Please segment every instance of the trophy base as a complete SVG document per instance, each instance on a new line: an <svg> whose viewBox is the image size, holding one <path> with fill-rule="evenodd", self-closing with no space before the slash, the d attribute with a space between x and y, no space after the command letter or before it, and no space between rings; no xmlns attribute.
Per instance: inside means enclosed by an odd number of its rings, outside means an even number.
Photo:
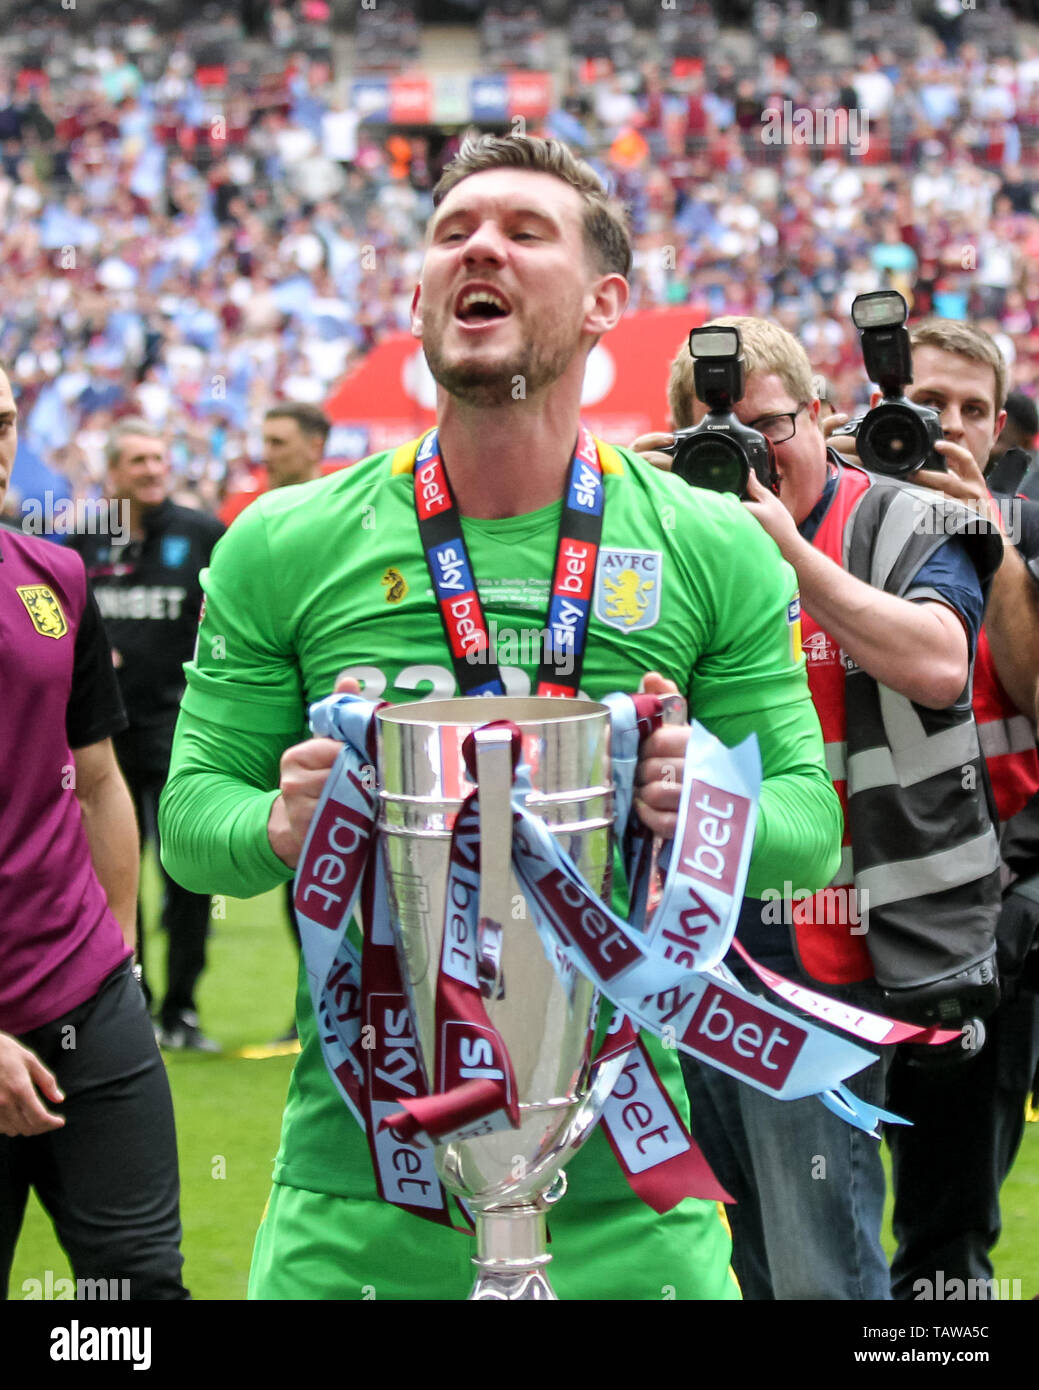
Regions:
<svg viewBox="0 0 1039 1390"><path fill-rule="evenodd" d="M478 1254L472 1260L480 1271L468 1301L524 1301L557 1299L544 1271L552 1257L546 1250L547 1238L544 1205L530 1203L475 1212Z"/></svg>
<svg viewBox="0 0 1039 1390"><path fill-rule="evenodd" d="M538 1270L515 1274L505 1274L497 1272L481 1272L468 1301L501 1301L558 1300L544 1275Z"/></svg>

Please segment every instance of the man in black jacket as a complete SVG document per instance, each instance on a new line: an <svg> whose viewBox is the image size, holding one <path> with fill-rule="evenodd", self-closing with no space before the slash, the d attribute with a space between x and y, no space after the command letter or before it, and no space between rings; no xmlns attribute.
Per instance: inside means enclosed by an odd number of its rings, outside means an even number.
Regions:
<svg viewBox="0 0 1039 1390"><path fill-rule="evenodd" d="M165 444L159 432L144 419L126 418L115 424L106 447L109 495L127 509L124 537L101 534L77 535L71 542L83 557L113 650L113 659L130 725L115 741L118 759L134 800L142 841L157 839L156 808L168 771L173 734L184 686L182 665L192 657L202 598L199 576L224 528L213 516L174 504L168 497L170 474ZM163 925L168 935L167 989L159 1014L159 1044L173 1049L218 1050L200 1030L194 992L204 966L210 903L208 896L187 892L165 874Z"/></svg>

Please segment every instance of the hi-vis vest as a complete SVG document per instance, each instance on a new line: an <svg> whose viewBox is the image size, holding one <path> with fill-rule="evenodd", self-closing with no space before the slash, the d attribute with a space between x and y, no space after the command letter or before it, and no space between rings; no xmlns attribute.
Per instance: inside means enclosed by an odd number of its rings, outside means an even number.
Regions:
<svg viewBox="0 0 1039 1390"><path fill-rule="evenodd" d="M828 768L846 816L841 865L830 886L792 908L794 943L803 969L814 978L833 985L876 977L886 988L933 981L991 955L1000 896L998 839L987 797L979 738L967 692L952 709L928 710L882 686L848 660L831 637L803 609L802 640L810 688L822 728ZM861 580L894 595L928 596L912 582L921 565L950 535L962 536L986 589L1002 551L997 532L971 513L935 493L876 478L853 466L841 467L836 490L812 544Z"/></svg>
<svg viewBox="0 0 1039 1390"><path fill-rule="evenodd" d="M1019 713L998 679L984 626L979 638L975 670L973 706L982 753L985 759L1000 822L1004 824L1021 810L1039 789L1039 757L1037 753L1035 732L1028 719Z"/></svg>

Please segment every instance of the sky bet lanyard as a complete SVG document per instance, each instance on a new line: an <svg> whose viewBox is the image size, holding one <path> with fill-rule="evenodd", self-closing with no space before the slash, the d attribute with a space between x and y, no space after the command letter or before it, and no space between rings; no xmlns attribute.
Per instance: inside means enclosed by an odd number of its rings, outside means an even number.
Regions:
<svg viewBox="0 0 1039 1390"><path fill-rule="evenodd" d="M414 470L415 502L421 542L430 573L459 688L463 696L502 695L506 694L462 533L461 518L438 447L438 432L434 429L422 439L416 453ZM569 471L553 571L544 659L539 668L535 693L540 696L576 697L579 689L597 559L602 532L604 491L597 445L589 430L581 423Z"/></svg>

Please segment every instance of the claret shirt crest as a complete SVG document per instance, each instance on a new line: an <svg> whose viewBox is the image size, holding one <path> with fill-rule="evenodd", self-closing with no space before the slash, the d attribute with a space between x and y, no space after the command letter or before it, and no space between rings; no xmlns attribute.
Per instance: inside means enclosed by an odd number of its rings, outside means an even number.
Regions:
<svg viewBox="0 0 1039 1390"><path fill-rule="evenodd" d="M44 585L18 586L17 591L37 631L42 635L56 640L66 635L69 629L65 616L58 600L50 588Z"/></svg>

